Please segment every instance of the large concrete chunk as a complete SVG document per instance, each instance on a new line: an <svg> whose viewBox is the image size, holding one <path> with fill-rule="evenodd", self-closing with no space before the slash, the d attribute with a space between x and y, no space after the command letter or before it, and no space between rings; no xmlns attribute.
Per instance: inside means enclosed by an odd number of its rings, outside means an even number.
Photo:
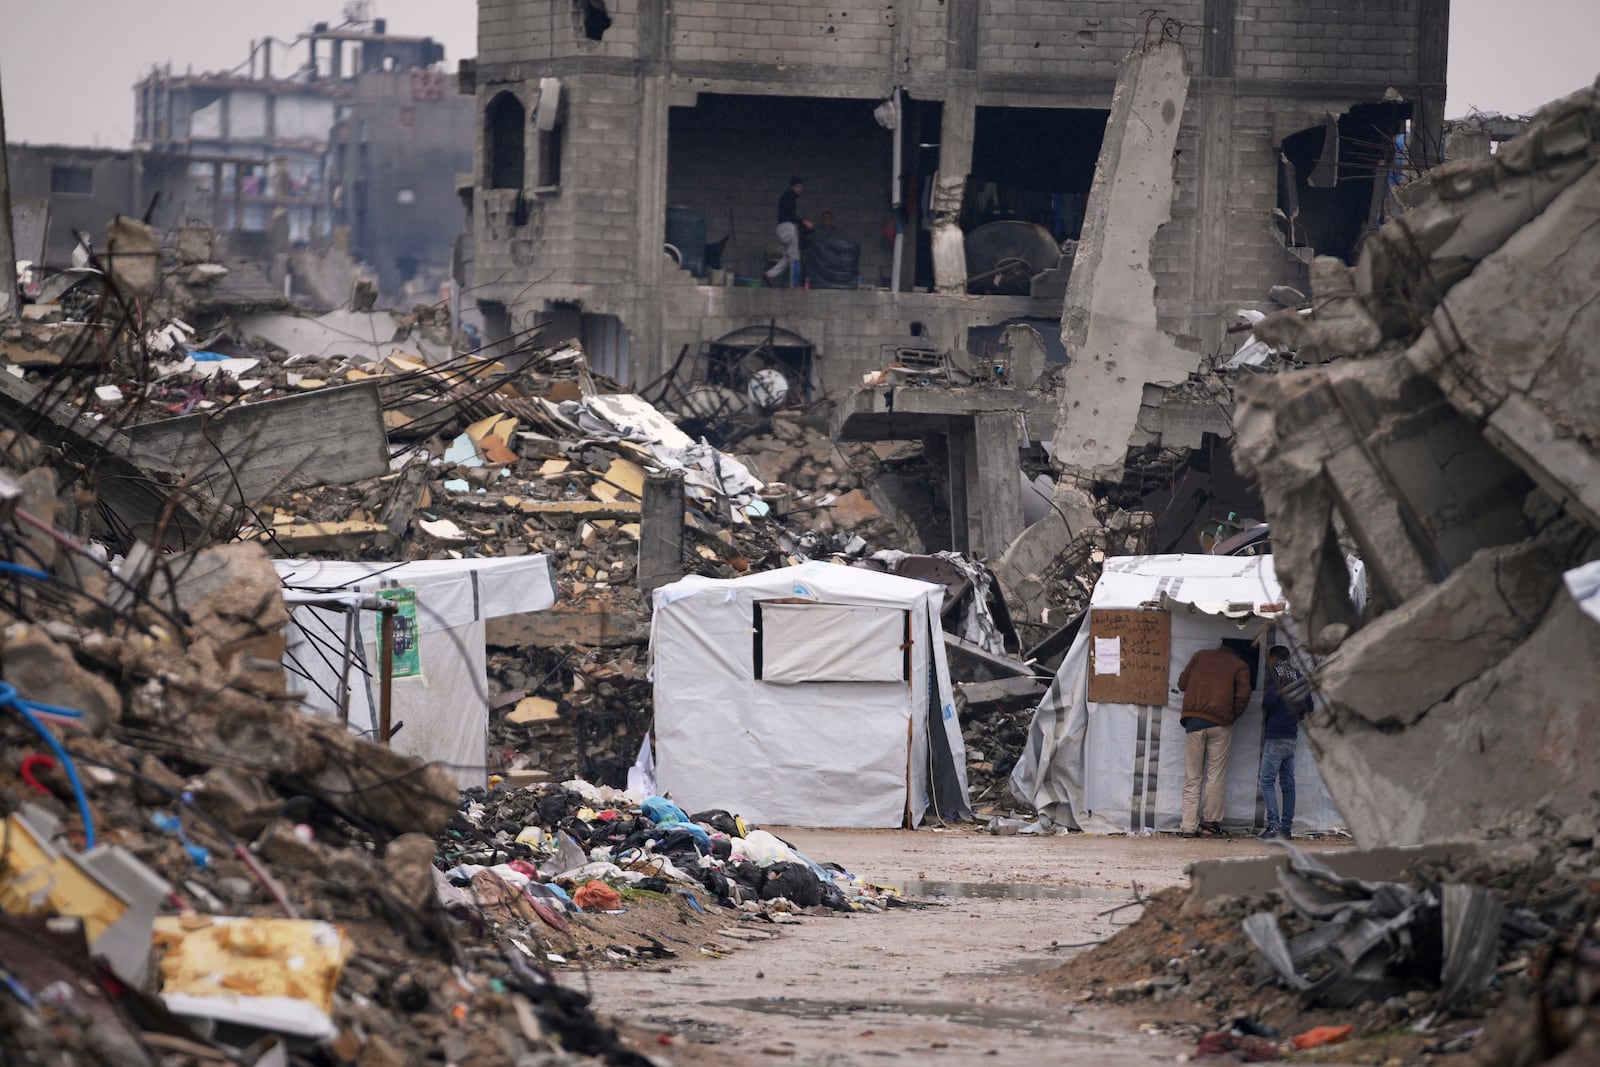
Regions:
<svg viewBox="0 0 1600 1067"><path fill-rule="evenodd" d="M1403 360L1339 363L1325 368L1250 380L1239 387L1235 445L1241 465L1261 479L1284 587L1315 643L1326 625L1355 623L1347 596L1348 579L1337 544L1335 514L1367 565L1375 614L1424 592L1481 549L1520 539L1529 533L1521 503L1534 485L1457 413L1429 380L1413 372Z"/></svg>
<svg viewBox="0 0 1600 1067"><path fill-rule="evenodd" d="M1154 276L1150 266L1151 244L1161 226L1171 219L1174 188L1174 155L1191 73L1182 46L1167 40L1129 55L1119 70L1107 130L1090 193L1085 221L1068 285L1062 320L1062 337L1072 361L1064 374L1054 446L1056 461L1069 471L1089 478L1119 478L1130 439L1136 427L1146 383L1182 382L1198 367L1197 353L1183 349L1157 325Z"/></svg>
<svg viewBox="0 0 1600 1067"><path fill-rule="evenodd" d="M1561 816L1582 809L1600 785L1600 763L1592 757L1600 744L1600 720L1593 714L1595 694L1600 692L1600 624L1584 615L1571 598L1559 591L1524 641L1490 666L1470 646L1454 647L1436 633L1413 636L1399 624L1387 642L1364 645L1359 655L1341 650L1330 695L1338 708L1331 722L1314 725L1308 732L1321 772L1359 843L1403 845L1477 834L1516 815L1543 809ZM1433 678L1413 689L1406 684L1407 669L1440 655L1458 659L1459 685L1426 707L1420 691L1443 681L1443 665L1430 668ZM1401 728L1354 713L1354 701L1367 713L1382 709L1390 695L1403 702L1410 695L1412 723ZM1465 590L1447 597L1472 620L1479 617L1481 602ZM1394 694L1376 694L1374 683L1359 680L1369 670L1402 683ZM1495 575L1458 575L1482 592ZM1510 633L1503 630L1492 642L1509 645Z"/></svg>
<svg viewBox="0 0 1600 1067"><path fill-rule="evenodd" d="M1426 330L1406 354L1413 366L1437 380L1452 404L1470 417L1488 421L1490 435L1503 452L1559 500L1580 511L1591 525L1600 526L1600 374L1600 302L1595 299L1596 278L1600 278L1600 166L1594 166L1559 194L1547 209L1481 262L1472 275L1450 290Z"/></svg>
<svg viewBox="0 0 1600 1067"><path fill-rule="evenodd" d="M1235 434L1241 461L1262 480L1281 580L1314 647L1331 654L1316 670L1327 713L1308 724L1320 771L1359 840L1367 846L1406 844L1477 832L1540 810L1557 817L1576 813L1600 785L1595 708L1600 686L1600 626L1565 592L1562 573L1600 553L1600 384L1600 305L1593 290L1600 266L1600 94L1588 89L1552 107L1518 140L1490 159L1447 167L1431 178L1421 208L1392 222L1367 246L1340 314L1264 324L1263 337L1281 327L1311 349L1338 354L1371 341L1366 358L1252 383L1242 390ZM1362 618L1342 601L1340 547L1355 543L1371 578L1371 599ZM1361 322L1362 306L1381 329L1382 343Z"/></svg>

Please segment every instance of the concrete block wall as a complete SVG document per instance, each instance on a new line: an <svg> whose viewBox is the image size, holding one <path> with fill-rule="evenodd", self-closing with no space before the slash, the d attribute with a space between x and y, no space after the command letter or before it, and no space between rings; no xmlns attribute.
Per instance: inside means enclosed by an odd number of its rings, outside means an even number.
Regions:
<svg viewBox="0 0 1600 1067"><path fill-rule="evenodd" d="M1067 4L1052 0L983 0L979 18L979 70L988 73L1055 75L1066 73L1115 78L1117 64L1144 35L1145 22L1140 13L1149 6L1120 0L1092 0ZM1201 0L1174 0L1159 5L1163 17L1174 18L1188 24L1184 44L1197 47L1193 39L1204 17ZM1152 32L1159 37L1159 23Z"/></svg>
<svg viewBox="0 0 1600 1067"><path fill-rule="evenodd" d="M750 0L744 3L727 0L675 0L671 15L671 53L673 60L815 65L843 68L883 69L889 61L895 21L895 5L884 0Z"/></svg>
<svg viewBox="0 0 1600 1067"><path fill-rule="evenodd" d="M538 145L531 124L526 146L528 183L523 192L530 205L529 222L517 232L494 229L483 205L484 191L478 190L476 277L485 284L479 298L503 300L527 289L526 274L552 275L554 281L609 285L632 283L636 274L638 205L637 154L639 122L636 81L628 76L588 74L562 79L566 99L560 186L553 190L534 192ZM478 88L479 114L496 93L510 88L526 102L537 99L537 80L528 85L497 84ZM529 255L528 243L537 244L536 254ZM478 152L480 174L482 145Z"/></svg>
<svg viewBox="0 0 1600 1067"><path fill-rule="evenodd" d="M651 93L673 93L674 117L699 93L850 98L868 108L893 83L905 84L916 99L963 99L981 106L1104 106L1120 60L1145 32L1143 0L787 0L674 0L670 7L641 7L661 0L610 0L613 24L600 43L584 39L570 0L480 0L479 111L500 84L514 84L531 105L540 73L560 71L568 102L562 188L551 195L529 193L533 215L521 232L488 234L479 218L476 275L479 297L521 302L536 312L545 299L583 299L588 312L618 314L632 333L635 364L656 369L692 336L696 342L766 318L791 295L746 289L719 296L718 315L705 318L688 275L637 262L654 248L661 203L684 204L706 215L709 240L735 232L730 267L748 278L765 263L776 196L791 171L807 178L804 211L813 218L831 207L844 235L862 243L862 273L869 283L887 271L888 253L878 238L887 209L889 132L873 129L846 146L797 124L788 136L761 135L753 126L720 144L709 130L676 129L662 152L659 129L640 125ZM1182 38L1196 75L1180 137L1173 216L1152 245L1160 324L1211 352L1227 345L1222 331L1236 307L1261 306L1272 283L1304 283L1304 267L1279 241L1275 226L1278 139L1395 86L1408 96L1442 78L1443 0L1173 0L1162 14L1188 23ZM862 318L863 337L900 337L906 326L884 308L904 307L909 295L859 294L859 306L832 292L827 307ZM878 350L826 315L814 320L831 358L846 349ZM646 27L661 31L665 69L643 66L638 33ZM951 24L977 25L976 39L952 47ZM981 302L955 305L976 324L989 314ZM1208 32L1206 17L1226 20L1228 45ZM953 55L977 66L976 75L944 70ZM532 182L537 146L530 135L528 171ZM817 76L816 67L839 72L836 80Z"/></svg>
<svg viewBox="0 0 1600 1067"><path fill-rule="evenodd" d="M533 62L574 55L595 55L629 59L636 56L639 42L639 4L659 3L663 0L608 0L606 7L613 22L598 42L585 37L573 0L480 0L478 7L478 64Z"/></svg>
<svg viewBox="0 0 1600 1067"><path fill-rule="evenodd" d="M1385 83L1415 82L1420 38L1418 0L1238 0L1235 24L1235 75L1242 79Z"/></svg>

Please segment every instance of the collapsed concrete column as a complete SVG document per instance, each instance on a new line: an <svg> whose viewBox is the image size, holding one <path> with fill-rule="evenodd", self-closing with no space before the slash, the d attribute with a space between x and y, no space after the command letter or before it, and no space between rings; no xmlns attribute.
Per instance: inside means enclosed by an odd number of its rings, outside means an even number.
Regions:
<svg viewBox="0 0 1600 1067"><path fill-rule="evenodd" d="M940 169L931 195L930 206L932 217L932 253L936 291L943 293L964 293L967 274L963 235L958 223L971 164L975 127L976 85L970 83L950 87L944 103L940 140Z"/></svg>
<svg viewBox="0 0 1600 1067"><path fill-rule="evenodd" d="M668 471L649 475L644 483L642 499L637 580L640 591L648 594L658 587L675 580L683 575L684 519L684 481L681 471Z"/></svg>
<svg viewBox="0 0 1600 1067"><path fill-rule="evenodd" d="M1183 382L1197 367L1197 354L1183 349L1157 325L1154 276L1150 264L1151 242L1171 216L1174 187L1174 152L1186 101L1190 74L1185 52L1178 43L1164 40L1130 54L1120 68L1105 137L1089 197L1085 222L1068 284L1062 320L1062 337L1071 361L1064 375L1054 448L1056 461L1071 475L1088 479L1119 478L1130 438L1135 429L1145 383Z"/></svg>
<svg viewBox="0 0 1600 1067"><path fill-rule="evenodd" d="M1023 529L1019 457L1020 437L1016 412L981 412L974 416L974 459L977 472L976 486L979 504L975 550L991 558L999 557Z"/></svg>

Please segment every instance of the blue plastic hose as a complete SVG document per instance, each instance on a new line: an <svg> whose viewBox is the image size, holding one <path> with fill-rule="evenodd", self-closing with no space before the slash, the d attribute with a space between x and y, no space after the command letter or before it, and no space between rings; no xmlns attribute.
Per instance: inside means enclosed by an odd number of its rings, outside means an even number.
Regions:
<svg viewBox="0 0 1600 1067"><path fill-rule="evenodd" d="M15 688L0 680L0 704L11 708L33 729L41 736L60 762L67 775L75 795L84 829L86 849L94 849L96 840L91 811L74 762L71 757L57 739L35 715L29 707L38 706L52 714L61 714L71 717L82 717L81 711L34 704L19 697ZM15 568L16 564L5 564L6 567Z"/></svg>

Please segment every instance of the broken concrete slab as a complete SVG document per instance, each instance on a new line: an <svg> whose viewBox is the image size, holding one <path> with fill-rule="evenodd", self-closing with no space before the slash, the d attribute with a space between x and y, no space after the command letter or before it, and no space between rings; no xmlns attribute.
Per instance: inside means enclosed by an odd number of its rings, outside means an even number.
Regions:
<svg viewBox="0 0 1600 1067"><path fill-rule="evenodd" d="M1366 564L1376 611L1423 592L1482 548L1522 538L1530 531L1521 506L1534 484L1483 440L1472 424L1451 408L1435 385L1399 360L1351 362L1245 381L1237 390L1235 453L1243 469L1259 477L1273 528L1274 551L1281 557L1280 578L1315 647L1325 626L1358 624L1348 597L1349 578L1335 531L1335 511Z"/></svg>
<svg viewBox="0 0 1600 1067"><path fill-rule="evenodd" d="M193 475L212 497L231 504L254 504L271 493L317 485L345 484L389 474L387 441L378 389L374 383L361 383L247 404L234 405L221 411L135 425L127 430L137 462L158 458Z"/></svg>
<svg viewBox="0 0 1600 1067"><path fill-rule="evenodd" d="M1403 631L1387 645L1330 657L1340 680L1327 692L1334 711L1329 721L1313 720L1308 731L1323 776L1358 842L1365 844L1410 844L1482 832L1482 828L1541 810L1562 816L1584 807L1600 785L1600 770L1590 756L1600 744L1600 729L1592 713L1592 694L1600 691L1600 662L1592 652L1600 643L1600 627L1560 589L1524 641L1496 663L1468 675L1453 692L1411 713L1412 725L1402 730L1368 718L1376 710L1369 702L1358 710L1350 701L1363 698L1353 680L1367 668L1398 676L1401 662L1416 666L1420 655L1455 655L1429 647L1426 635L1413 642ZM1410 697L1405 689L1392 696Z"/></svg>
<svg viewBox="0 0 1600 1067"><path fill-rule="evenodd" d="M330 522L298 522L275 526L261 535L261 539L286 555L292 556L300 553L336 551L357 551L369 544L382 546L393 543L395 536L387 524L363 520L346 520Z"/></svg>
<svg viewBox="0 0 1600 1067"><path fill-rule="evenodd" d="M1174 155L1191 73L1183 48L1174 41L1162 40L1131 53L1120 66L1106 133L1091 189L1085 222L1068 285L1062 320L1062 337L1071 359L1063 375L1053 454L1062 468L1078 476L1115 480L1120 476L1139 412L1145 382L1183 382L1198 366L1198 353L1186 349L1157 325L1154 276L1150 263L1151 245L1159 229L1171 219L1174 190Z"/></svg>
<svg viewBox="0 0 1600 1067"><path fill-rule="evenodd" d="M1562 580L1562 567L1553 547L1537 540L1481 551L1444 581L1357 630L1320 666L1318 679L1330 701L1383 731L1394 732L1413 725L1478 675L1498 664L1519 647L1543 616Z"/></svg>
<svg viewBox="0 0 1600 1067"><path fill-rule="evenodd" d="M65 455L92 471L98 490L98 504L116 518L121 531L135 539L183 546L219 534L230 534L236 522L227 509L198 486L189 483L179 468L151 455L136 455L131 439L111 426L86 417L55 391L43 391L8 374L0 373L0 413L42 442L60 448Z"/></svg>
<svg viewBox="0 0 1600 1067"><path fill-rule="evenodd" d="M404 330L398 317L390 311L356 311L337 309L317 317L285 313L262 313L237 316L237 326L244 336L257 337L291 354L303 354L318 358L339 355L378 362L395 353L403 354L421 352L429 364L449 361L451 354Z"/></svg>
<svg viewBox="0 0 1600 1067"><path fill-rule="evenodd" d="M290 618L283 602L281 582L264 548L253 542L238 542L204 548L173 561L164 560L150 571L148 589L156 604L175 607L198 634L202 635L218 650L219 656L227 658L231 649L242 648L261 638L277 638ZM269 660L280 672L282 666Z"/></svg>
<svg viewBox="0 0 1600 1067"><path fill-rule="evenodd" d="M1478 841L1454 841L1418 846L1400 846L1322 851L1316 852L1316 859L1343 877L1375 881L1398 881L1410 869L1422 863L1457 863L1483 855L1487 847ZM1226 897L1265 897L1279 891L1278 872L1288 868L1287 852L1277 855L1233 858L1197 861L1189 865L1190 888L1183 907L1184 912L1199 910L1210 901Z"/></svg>
<svg viewBox="0 0 1600 1067"><path fill-rule="evenodd" d="M1600 531L1600 460L1593 443L1600 428L1600 394L1592 380L1600 332L1591 280L1600 269L1600 172L1592 162L1600 134L1600 92L1586 90L1540 114L1526 137L1487 160L1445 168L1424 208L1390 222L1364 250L1354 287L1386 338L1362 359L1246 383L1236 419L1238 457L1262 482L1280 578L1316 651L1331 652L1315 672L1327 709L1306 725L1324 779L1362 844L1403 844L1473 833L1534 814L1575 815L1600 784L1594 761L1593 693L1600 691L1599 627L1562 588L1562 573L1593 558ZM1342 545L1354 541L1371 582L1371 598L1359 616L1349 601Z"/></svg>
<svg viewBox="0 0 1600 1067"><path fill-rule="evenodd" d="M1600 363L1600 307L1593 298L1595 277L1600 277L1600 240L1592 236L1593 221L1600 209L1600 165L1595 165L1561 191L1543 212L1483 259L1471 275L1449 291L1406 357L1413 367L1437 380L1452 404L1470 419L1487 420L1489 439L1555 498L1581 513L1587 523L1600 529L1600 387L1594 371Z"/></svg>
<svg viewBox="0 0 1600 1067"><path fill-rule="evenodd" d="M60 323L35 323L7 325L0 332L0 363L28 369L50 369L70 364L97 363L103 358L98 341L109 338L110 332L104 326L86 323L64 322Z"/></svg>

